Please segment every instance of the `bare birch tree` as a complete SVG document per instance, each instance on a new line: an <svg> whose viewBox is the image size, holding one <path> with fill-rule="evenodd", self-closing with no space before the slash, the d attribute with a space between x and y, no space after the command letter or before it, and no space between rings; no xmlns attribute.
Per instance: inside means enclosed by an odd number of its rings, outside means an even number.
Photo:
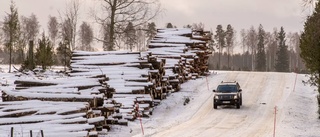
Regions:
<svg viewBox="0 0 320 137"><path fill-rule="evenodd" d="M147 0L149 1L141 0L104 0L103 3L103 8L102 10L106 12L100 17L96 17L96 21L97 20L99 24L104 25L108 24L108 38L106 40L105 35L103 40L99 40L106 44L104 50L109 50L107 51L115 50L115 44L116 40L119 36L119 34L123 34L124 31L126 27L129 23L130 22L136 25L133 27L139 26L148 22L156 17L160 11L160 4L158 0ZM104 41L107 40L109 41Z"/></svg>
<svg viewBox="0 0 320 137"><path fill-rule="evenodd" d="M29 42L30 41L34 42L37 38L39 33L40 25L38 19L36 15L32 13L29 17L27 17L21 16L20 31L19 35L19 39L17 47L18 54L17 61L20 63L26 59L25 54L27 49L27 45ZM32 48L31 50L33 50Z"/></svg>
<svg viewBox="0 0 320 137"><path fill-rule="evenodd" d="M77 25L79 16L80 4L79 0L72 0L71 2L66 4L66 9L64 14L64 18L61 17L62 22L64 22L63 26L64 25L67 25L65 29L69 29L68 30L70 36L68 40L70 41L70 48L72 52L76 47L75 44L76 43L76 39Z"/></svg>
<svg viewBox="0 0 320 137"><path fill-rule="evenodd" d="M243 50L243 55L245 55L246 51L246 46L247 48L246 44L247 34L245 29L241 29L240 34L241 41L241 45ZM247 63L247 60L244 56L242 59L242 69L244 69L245 68Z"/></svg>
<svg viewBox="0 0 320 137"><path fill-rule="evenodd" d="M251 52L251 62L252 60L251 66L251 70L254 71L255 67L254 61L256 53L257 46L258 40L258 35L256 30L252 25L248 33L247 44L248 48L250 48Z"/></svg>

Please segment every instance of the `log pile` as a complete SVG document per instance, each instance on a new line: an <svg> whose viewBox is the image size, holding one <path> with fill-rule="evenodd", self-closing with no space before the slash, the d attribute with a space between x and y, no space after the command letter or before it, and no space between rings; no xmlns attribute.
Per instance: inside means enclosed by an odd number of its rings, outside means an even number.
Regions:
<svg viewBox="0 0 320 137"><path fill-rule="evenodd" d="M159 29L155 38L148 44L149 50L146 52L131 52L121 51L99 52L91 52L77 51L73 52L71 63L71 70L68 77L61 78L57 77L51 80L36 79L22 80L15 81L16 86L16 90L3 91L3 101L15 101L24 102L37 100L49 102L62 102L66 104L74 102L88 102L88 107L85 112L86 121L78 122L83 124L94 125L88 131L90 135L95 135L96 131L100 131L106 129L110 129L112 124L127 125L129 121L135 120L139 116L148 117L152 115L153 107L156 105L170 93L179 91L182 83L188 80L197 78L208 73L208 59L210 52L207 44L210 39L210 32L200 31L193 31L190 29ZM36 111L27 111L29 112L16 113L6 116L13 117L27 116L40 112ZM84 113L84 110L74 110L74 113L80 111ZM49 112L45 114L55 114L56 112ZM0 110L5 108L0 105ZM73 112L65 112L72 114Z"/></svg>
<svg viewBox="0 0 320 137"><path fill-rule="evenodd" d="M152 114L153 105L153 99L163 99L165 94L162 93L167 89L168 81L162 80L165 73L165 60L160 60L153 56L150 52L146 53L121 51L105 52L89 52L77 51L73 53L71 67L72 65L72 70L69 75L72 77L98 75L104 75L107 77L106 86L102 93L105 95L104 105L98 108L107 119L107 124L116 124L127 125L127 122L136 119L138 113L143 116L148 117Z"/></svg>
<svg viewBox="0 0 320 137"><path fill-rule="evenodd" d="M169 81L175 91L179 90L179 85L187 80L192 79L198 78L200 76L206 75L208 72L208 60L209 56L212 52L209 50L208 43L211 39L210 32L206 31L193 31L190 29L179 29L173 28L175 29L158 29L158 32L156 36L151 42L148 46L150 52L151 52L160 59L166 59L166 67L165 65L166 73L166 77L170 79Z"/></svg>
<svg viewBox="0 0 320 137"><path fill-rule="evenodd" d="M42 129L46 136L59 136L63 135L76 136L87 136L88 133L95 130L95 123L86 118L89 117L87 113L90 109L90 105L85 102L56 102L50 101L30 100L25 101L20 101L0 102L0 129L1 131L0 136L9 136L4 131L14 127L13 131L15 135L24 133L27 134L32 130L35 131L39 131L39 129Z"/></svg>
<svg viewBox="0 0 320 137"><path fill-rule="evenodd" d="M34 75L14 81L15 89L11 90L2 90L2 99L4 102L0 104L0 111L3 111L2 116L9 119L20 119L16 122L10 122L0 123L0 129L18 124L28 124L32 123L39 124L45 123L52 120L52 118L59 117L56 121L61 121L60 124L76 125L78 124L86 126L90 126L91 127L85 130L81 129L81 133L85 136L89 133L93 135L101 127L107 127L106 120L95 122L87 122L99 116L90 114L94 109L102 106L104 101L104 95L100 91L104 89L106 77L101 75L92 75L89 77L82 77L56 76L47 76L47 79ZM47 134L55 135L55 133L50 131L43 131ZM68 116L75 117L75 120L71 117L70 120L62 120L68 117ZM46 116L48 120L41 120L42 115ZM22 116L31 118L28 120L23 120ZM80 104L86 104L85 108L81 108ZM78 136L68 132L65 134L69 134L72 136ZM17 109L11 109L12 106L16 106ZM9 109L10 113L6 114ZM62 110L66 108L70 110ZM72 108L68 106L73 105ZM69 131L73 133L73 130ZM27 104L33 104L31 105L26 105ZM48 108L43 107L44 105ZM63 117L59 116L63 115Z"/></svg>

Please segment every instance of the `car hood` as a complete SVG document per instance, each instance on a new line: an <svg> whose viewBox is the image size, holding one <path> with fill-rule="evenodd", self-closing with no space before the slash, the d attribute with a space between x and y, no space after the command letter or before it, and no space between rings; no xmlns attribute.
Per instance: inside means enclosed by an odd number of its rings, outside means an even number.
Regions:
<svg viewBox="0 0 320 137"><path fill-rule="evenodd" d="M237 93L217 93L214 95L237 95Z"/></svg>

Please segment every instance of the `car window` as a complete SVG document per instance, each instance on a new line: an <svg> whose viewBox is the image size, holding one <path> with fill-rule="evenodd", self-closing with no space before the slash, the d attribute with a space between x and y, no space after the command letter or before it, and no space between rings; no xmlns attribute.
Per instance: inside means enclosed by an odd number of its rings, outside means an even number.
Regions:
<svg viewBox="0 0 320 137"><path fill-rule="evenodd" d="M237 92L237 86L235 85L219 85L217 89L218 92Z"/></svg>

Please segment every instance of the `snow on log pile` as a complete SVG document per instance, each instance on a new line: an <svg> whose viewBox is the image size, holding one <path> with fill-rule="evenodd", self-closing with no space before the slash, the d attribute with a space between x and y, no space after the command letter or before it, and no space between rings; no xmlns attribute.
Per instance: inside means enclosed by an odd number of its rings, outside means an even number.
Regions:
<svg viewBox="0 0 320 137"><path fill-rule="evenodd" d="M209 50L208 43L211 39L211 35L210 32L201 30L197 31L193 31L190 29L185 28L183 29L171 28L173 29L158 29L158 32L156 36L151 42L148 46L149 50L152 54L160 59L165 59L166 61L165 69L166 73L165 77L169 79L170 85L172 85L175 89L179 89L181 83L182 83L186 80L193 79L198 77L202 75L206 75L208 72L208 60L209 56L212 52Z"/></svg>
<svg viewBox="0 0 320 137"><path fill-rule="evenodd" d="M90 107L89 103L83 102L54 102L50 101L30 100L24 101L16 101L0 102L0 136L9 136L11 133L11 128L13 128L13 134L16 136L29 135L32 130L34 135L40 133L40 129L44 132L45 136L87 136L90 131L94 131L94 124L89 124L87 118L87 112Z"/></svg>
<svg viewBox="0 0 320 137"><path fill-rule="evenodd" d="M56 73L48 75L40 73L35 75L26 73L22 77L14 81L15 88L13 89L4 88L2 91L2 99L4 102L0 104L0 116L1 120L0 125L0 129L9 129L9 127L16 127L17 124L27 124L36 123L34 128L40 129L44 124L51 123L50 121L60 121L60 123L55 123L51 126L43 126L49 128L57 128L58 125L60 130L64 127L71 130L63 130L63 132L56 133L50 129L42 128L46 135L48 134L55 136L63 135L80 136L89 134L94 135L95 131L100 130L104 127L108 127L106 119L101 120L97 122L89 122L91 118L99 117L101 114L97 114L93 113L95 108L103 105L104 98L104 94L99 92L104 90L105 88L103 83L107 77L92 75L89 77L73 77L57 75ZM79 133L73 131L78 131L77 123L79 126ZM24 132L25 128L18 131ZM86 129L81 128L82 124Z"/></svg>
<svg viewBox="0 0 320 137"><path fill-rule="evenodd" d="M116 51L104 52L94 52L74 51L71 63L72 70L69 76L78 77L97 75L105 75L107 78L105 92L104 90L105 100L104 105L98 108L107 119L107 124L116 124L127 125L127 121L136 119L137 115L141 113L142 115L147 117L152 113L153 103L153 99L162 99L164 96L163 91L166 90L168 81L163 81L165 60L159 60L150 53L144 55L139 52ZM139 107L139 111L137 108L137 103Z"/></svg>
<svg viewBox="0 0 320 137"><path fill-rule="evenodd" d="M35 79L23 80L16 80L14 83L16 86L15 90L7 90L3 91L2 97L3 101L13 101L32 100L55 101L78 102L89 102L91 107L95 107L99 104L103 104L103 97L104 95L99 92L99 89L103 89L100 82L97 78L81 78L64 77L60 78L57 78L50 80Z"/></svg>

